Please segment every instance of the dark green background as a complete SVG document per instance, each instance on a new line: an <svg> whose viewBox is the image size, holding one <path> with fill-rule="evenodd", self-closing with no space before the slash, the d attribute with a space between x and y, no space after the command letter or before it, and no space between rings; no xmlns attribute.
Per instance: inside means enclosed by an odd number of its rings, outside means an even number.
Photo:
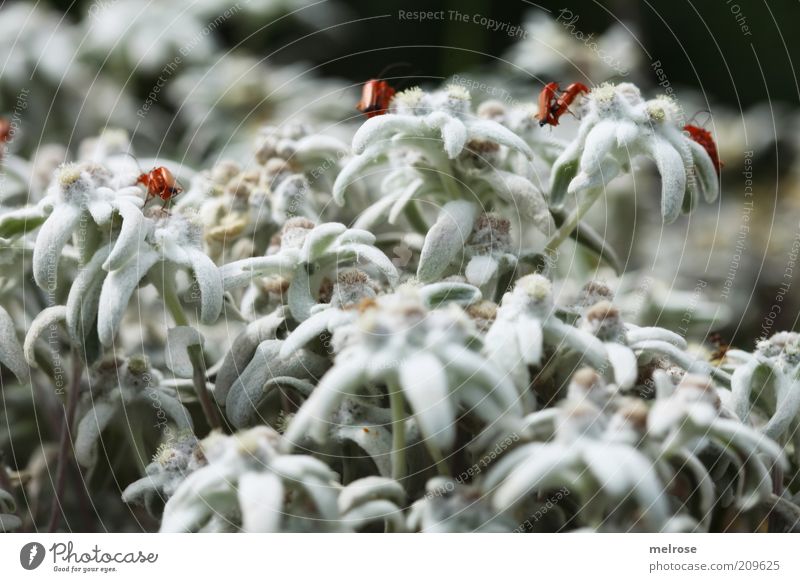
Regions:
<svg viewBox="0 0 800 582"><path fill-rule="evenodd" d="M669 71L672 83L702 87L712 102L726 102L738 107L769 99L793 102L798 100L798 85L791 59L800 60L800 2L793 0L736 0L730 4L723 0L614 0L604 2L576 0L556 2L544 0L536 3L555 12L565 7L580 15L580 30L587 32L601 32L618 18L635 23L639 31L639 38L655 60L659 59ZM293 62L300 59L319 64L336 59L322 67L322 72L358 81L378 75L388 64L402 62L411 63L401 74L437 78L492 62L494 58L479 53L501 56L514 40L501 32L492 32L474 24L452 21L419 23L397 22L397 10L457 10L463 13L477 13L511 23L522 22L526 13L537 8L522 0L339 0L338 5L346 9L348 20L390 13L392 17L347 25L328 36L316 34L281 50L274 56L277 62ZM258 54L266 54L312 31L308 26L287 18L244 46ZM75 18L90 5L90 1L49 1ZM743 36L730 9L732 3L738 4L753 33L749 38ZM241 22L227 23L222 32L228 42L233 45L242 37ZM429 48L406 48L407 45L429 45Z"/></svg>

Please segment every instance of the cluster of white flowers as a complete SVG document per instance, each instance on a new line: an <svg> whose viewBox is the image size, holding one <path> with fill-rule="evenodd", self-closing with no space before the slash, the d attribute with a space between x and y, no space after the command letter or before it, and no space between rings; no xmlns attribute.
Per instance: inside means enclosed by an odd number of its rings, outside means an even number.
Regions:
<svg viewBox="0 0 800 582"><path fill-rule="evenodd" d="M620 305L626 299L593 280L570 302L558 290L570 286L559 277L559 249L579 248L603 255L606 242L579 219L611 178L631 170L634 155L653 158L662 179L662 218L670 223L702 197L712 202L720 189L714 163L704 149L681 132L680 109L670 98L643 99L635 86L626 84L597 86L584 98L578 136L563 145L537 132L532 106L509 108L492 101L473 110L470 93L456 85L429 92L414 87L394 96L387 113L367 119L353 134L351 146L299 123L261 129L252 154L195 172L182 168L187 190L167 202L148 195L124 134L109 132L83 146L80 160L58 166L42 199L0 212L1 244L24 252L0 290L0 361L17 379L3 380L4 398L52 382L62 387L75 427L74 454L83 471L123 476L125 503L144 507L164 531L502 531L532 530L710 531L730 507L748 523L759 523L777 502L790 505L777 478L799 454L798 334L776 334L752 354L732 350L722 364L697 355L678 331L626 322ZM0 481L0 523L5 530L22 526L9 485ZM552 160L549 192L535 185L542 151ZM563 493L540 521L542 501L555 491Z"/></svg>

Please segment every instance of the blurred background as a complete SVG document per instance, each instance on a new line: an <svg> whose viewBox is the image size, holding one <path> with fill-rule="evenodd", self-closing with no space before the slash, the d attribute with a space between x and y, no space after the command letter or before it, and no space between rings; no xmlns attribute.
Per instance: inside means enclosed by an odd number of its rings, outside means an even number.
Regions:
<svg viewBox="0 0 800 582"><path fill-rule="evenodd" d="M635 82L649 98L665 92L676 97L688 117L714 134L724 163L721 200L665 229L653 216L658 181L651 169L612 183L607 204L590 218L624 259L632 286L640 276L666 282L652 292L651 319L664 323L679 289L690 293L700 285L704 301L693 315L703 337L711 328L745 347L777 328L795 328L800 302L789 292L775 310L781 289L793 286L793 246L798 242L798 78L791 59L800 54L800 40L792 28L800 19L800 3L792 1L721 0L714 2L628 0L551 2L467 0L238 0L77 0L42 2L5 1L0 4L0 115L11 121L13 131L6 147L16 155L35 158L45 184L53 163L78 154L80 142L108 128L122 128L131 135L137 156L171 158L178 167L201 168L226 157L249 157L254 134L265 124L309 123L317 131L346 138L362 118L355 109L363 81L375 77L387 78L397 89L457 82L472 89L474 103L491 98L515 104L533 102L545 82ZM552 132L555 137L570 139L578 125L572 119ZM6 184L0 203L26 194ZM709 308L709 318L700 317L700 307Z"/></svg>

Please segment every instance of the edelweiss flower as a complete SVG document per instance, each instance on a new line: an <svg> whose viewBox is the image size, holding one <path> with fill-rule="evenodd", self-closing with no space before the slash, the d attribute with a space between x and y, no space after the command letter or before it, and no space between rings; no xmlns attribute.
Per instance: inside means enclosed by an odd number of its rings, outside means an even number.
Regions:
<svg viewBox="0 0 800 582"><path fill-rule="evenodd" d="M93 242L87 227L80 227L82 222L92 221L99 226L108 225L116 212L122 219L122 233L137 233L141 231L143 219L140 209L143 203L142 188L138 186L119 184L120 180L104 167L93 163L63 164L57 172L45 198L40 202L39 207L45 215L49 215L42 225L37 236L33 256L33 272L36 283L43 289L55 288L58 263L64 247L78 229L77 245L82 252L91 251ZM129 180L131 176L126 176L124 180Z"/></svg>
<svg viewBox="0 0 800 582"><path fill-rule="evenodd" d="M164 508L161 532L229 531L240 530L248 532L332 531L340 530L338 504L339 487L336 474L321 461L305 455L285 455L280 453L281 437L275 430L261 426L229 436L214 433L199 444L207 465L191 473L179 486Z"/></svg>
<svg viewBox="0 0 800 582"><path fill-rule="evenodd" d="M661 450L666 454L682 450L685 458L704 454L712 457L706 461L712 474L727 477L732 484L718 485L718 489L723 492L730 487L739 508L746 510L769 498L773 485L767 468L773 465L785 467L786 461L780 447L767 437L731 418L726 418L721 405L721 392L716 389L709 378L691 375L684 378L670 395L669 381L662 378L660 382L661 391L647 419L648 434L662 441Z"/></svg>
<svg viewBox="0 0 800 582"><path fill-rule="evenodd" d="M584 190L595 192L592 196L630 164L634 156L645 155L655 161L662 179L661 211L665 223L674 222L682 208L692 210L701 193L709 203L716 199L719 188L717 173L710 158L704 149L682 132L682 115L678 105L671 98L663 97L644 102L638 89L629 82L616 85L606 84L592 90L587 97L587 111L582 118L578 135L556 160L551 177L551 205L560 206L566 193L575 194Z"/></svg>
<svg viewBox="0 0 800 582"><path fill-rule="evenodd" d="M588 401L567 400L557 408L534 413L533 418L544 416L549 423L555 420L555 437L551 442L521 445L503 456L493 465L482 485L483 490L493 491L492 502L497 511L510 512L535 492L545 492L566 488L577 501L580 520L591 528L597 529L608 528L611 524L628 523L630 529L640 527L646 531L669 531L675 528L661 481L651 460L644 454L631 445L606 436L607 419L600 410Z"/></svg>
<svg viewBox="0 0 800 582"><path fill-rule="evenodd" d="M378 269L391 285L395 285L399 277L395 267L385 254L374 246L375 236L364 230L348 229L341 223L325 223L317 226L303 217L288 220L283 229L279 250L276 254L245 259L224 265L220 270L225 290L248 284L254 277L280 276L290 280L287 299L291 314L297 321L303 321L311 315L312 308L317 305L321 287L325 279L335 279L339 270L364 260Z"/></svg>
<svg viewBox="0 0 800 582"><path fill-rule="evenodd" d="M122 499L125 503L143 505L151 516L160 519L165 502L172 496L178 487L188 475L206 464L198 439L190 432L185 432L164 443L155 454L152 461L145 469L146 476L129 485L122 493Z"/></svg>
<svg viewBox="0 0 800 582"><path fill-rule="evenodd" d="M381 184L383 196L364 212L357 225L367 228L386 218L393 224L403 212L417 229L427 231L413 201L420 198L432 198L436 204L465 199L483 209L492 210L499 203L545 231L552 223L545 199L531 181L532 175L528 160L534 156L529 146L513 132L495 121L474 116L471 112L469 94L462 87L452 86L443 92L425 93L416 88L395 95L390 113L368 119L353 137L353 150L357 155L347 163L337 177L333 187L334 200L342 206L347 188L371 165L389 160L393 167ZM518 164L509 152L521 155L525 161Z"/></svg>
<svg viewBox="0 0 800 582"><path fill-rule="evenodd" d="M92 386L98 386L99 393L89 393L89 408L79 422L75 439L75 458L83 467L93 468L98 461L98 446L106 455L103 434L107 432L120 430L129 433L129 441L140 444L144 436L138 432L153 426L160 428L163 435L169 435L171 430L192 431L191 415L172 391L163 386L163 378L159 372L151 368L145 357L134 357L124 361L113 359L102 362L96 367ZM132 452L141 463L145 451L137 448ZM170 421L176 428L170 428ZM143 422L142 417L148 418Z"/></svg>
<svg viewBox="0 0 800 582"><path fill-rule="evenodd" d="M215 322L222 310L223 296L222 281L217 267L202 250L200 228L189 219L177 213L165 217L141 220L138 230L124 228L114 243L98 250L74 283L67 302L68 314L72 313L72 321L90 320L96 311L99 340L104 345L111 345L131 296L143 278L150 273L154 273L154 280L160 285L173 285L174 270L185 268L191 271L200 293L200 321L207 324ZM96 297L96 304L88 299Z"/></svg>
<svg viewBox="0 0 800 582"><path fill-rule="evenodd" d="M556 316L550 281L541 275L535 274L526 276L518 280L513 291L505 294L497 313L495 321L487 333L484 351L490 360L504 371L509 373L521 390L526 390L529 382L527 366L540 366L546 346L571 350L598 370L612 378L613 369L609 364L609 354L603 342L588 332L569 325Z"/></svg>
<svg viewBox="0 0 800 582"><path fill-rule="evenodd" d="M737 350L729 350L727 356L729 360L743 360L744 363L736 367L731 379L731 386L736 414L744 421L756 417L753 413L757 411L763 414L768 419L765 425L760 428L764 434L780 442L790 438L797 445L800 441L800 362L800 334L793 332L779 332L768 338L759 342L755 353L751 354ZM795 454L800 456L800 451L795 450Z"/></svg>
<svg viewBox="0 0 800 582"><path fill-rule="evenodd" d="M356 396L369 382L386 383L394 420L395 456L394 468L396 477L404 473L402 450L405 445L402 428L405 402L410 406L435 461L441 461L441 451L452 447L456 434L456 417L460 407L471 411L489 425L507 416L518 414L517 394L512 384L470 346L479 341L476 330L462 310L453 304L441 309L429 311L415 292L407 288L392 295L378 297L372 305L366 305L356 321L350 325L340 325L334 331L333 343L337 353L334 366L325 376L292 421L286 435L289 443L300 444L306 435L321 443L326 439L330 417L345 397Z"/></svg>

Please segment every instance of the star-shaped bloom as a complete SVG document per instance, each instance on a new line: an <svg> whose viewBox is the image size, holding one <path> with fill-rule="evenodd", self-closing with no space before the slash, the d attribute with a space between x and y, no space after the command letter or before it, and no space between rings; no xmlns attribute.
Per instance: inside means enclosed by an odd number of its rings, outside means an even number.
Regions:
<svg viewBox="0 0 800 582"><path fill-rule="evenodd" d="M599 190L630 165L635 156L644 155L655 162L662 179L661 214L666 223L672 222L679 216L681 209L692 210L702 194L708 202L714 202L720 189L717 173L707 151L683 132L682 114L676 102L666 96L647 101L642 99L639 89L627 82L617 85L605 84L592 90L586 100L586 111L582 118L578 134L556 161L551 176L551 205L560 206L566 193L573 194L586 190Z"/></svg>

